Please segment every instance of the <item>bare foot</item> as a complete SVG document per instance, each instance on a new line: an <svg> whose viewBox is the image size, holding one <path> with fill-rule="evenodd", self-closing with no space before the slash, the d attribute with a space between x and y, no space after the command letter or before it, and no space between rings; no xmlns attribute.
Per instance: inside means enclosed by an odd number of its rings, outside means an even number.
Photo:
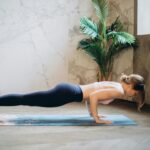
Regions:
<svg viewBox="0 0 150 150"><path fill-rule="evenodd" d="M98 124L112 124L112 121L106 120L102 120L98 119L100 120L96 120L94 121Z"/></svg>

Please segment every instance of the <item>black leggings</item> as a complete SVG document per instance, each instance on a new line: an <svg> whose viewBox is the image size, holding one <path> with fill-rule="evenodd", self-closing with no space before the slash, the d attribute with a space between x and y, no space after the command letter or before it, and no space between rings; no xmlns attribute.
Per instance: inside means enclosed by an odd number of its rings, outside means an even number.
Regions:
<svg viewBox="0 0 150 150"><path fill-rule="evenodd" d="M61 84L57 84L54 88L52 88L46 91L41 91L24 94L9 94L1 96L0 97L0 106L9 106L24 105L33 106L50 107L55 107L63 105L67 103L74 102L81 102L83 97L83 94L81 89L79 85L77 85L69 83L59 83Z"/></svg>

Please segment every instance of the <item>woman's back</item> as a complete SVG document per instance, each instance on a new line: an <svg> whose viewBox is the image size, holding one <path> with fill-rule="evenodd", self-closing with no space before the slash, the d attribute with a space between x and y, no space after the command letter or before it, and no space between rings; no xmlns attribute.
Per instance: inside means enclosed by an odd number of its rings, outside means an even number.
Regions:
<svg viewBox="0 0 150 150"><path fill-rule="evenodd" d="M80 85L81 88L83 92L83 99L89 99L89 95L93 92L97 91L97 90L114 88L119 91L120 91L120 93L124 94L124 92L121 84L117 82L111 81L103 81L99 82L95 82L90 84L84 85ZM100 101L100 103L105 104L107 104L111 102L112 100L113 102L113 99L109 99L109 100Z"/></svg>

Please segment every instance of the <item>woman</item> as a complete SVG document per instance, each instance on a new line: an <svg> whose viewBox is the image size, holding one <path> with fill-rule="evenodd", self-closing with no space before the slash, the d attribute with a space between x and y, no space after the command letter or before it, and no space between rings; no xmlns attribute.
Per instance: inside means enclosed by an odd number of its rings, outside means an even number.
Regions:
<svg viewBox="0 0 150 150"><path fill-rule="evenodd" d="M121 98L124 96L134 96L138 94L143 94L143 98L140 103L139 101L138 110L144 105L144 81L143 77L137 74L132 74L128 76L124 74L122 74L120 78L120 82L108 81L95 82L90 84L84 85L80 85L68 83L61 83L50 89L46 91L41 91L24 94L12 94L4 95L0 97L0 106L4 106L25 105L33 106L52 107L56 107L72 102L84 102L87 104L90 115L94 118L95 122L98 123L110 124L112 122L110 121L100 119L104 116L99 116L98 113L97 108L98 102L104 104L108 104L114 100L116 98Z"/></svg>

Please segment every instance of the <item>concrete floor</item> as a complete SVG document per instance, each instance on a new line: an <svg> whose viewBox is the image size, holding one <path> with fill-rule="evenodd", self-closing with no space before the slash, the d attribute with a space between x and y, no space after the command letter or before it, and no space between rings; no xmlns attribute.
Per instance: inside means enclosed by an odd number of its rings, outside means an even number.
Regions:
<svg viewBox="0 0 150 150"><path fill-rule="evenodd" d="M0 150L52 150L50 149L57 150L94 150L98 149L103 150L103 149L107 150L111 149L120 150L150 150L150 106L144 106L142 113L137 112L136 109L135 104L127 101L118 100L108 105L99 105L99 113L104 114L123 114L129 117L137 122L139 124L136 126L66 126L68 127L63 126L59 127L60 126L0 126ZM11 114L15 113L16 114L69 114L67 115L74 114L86 114L87 112L84 104L76 103L71 103L60 107L52 108L33 107L23 106L4 107L0 107L0 114L6 113Z"/></svg>

